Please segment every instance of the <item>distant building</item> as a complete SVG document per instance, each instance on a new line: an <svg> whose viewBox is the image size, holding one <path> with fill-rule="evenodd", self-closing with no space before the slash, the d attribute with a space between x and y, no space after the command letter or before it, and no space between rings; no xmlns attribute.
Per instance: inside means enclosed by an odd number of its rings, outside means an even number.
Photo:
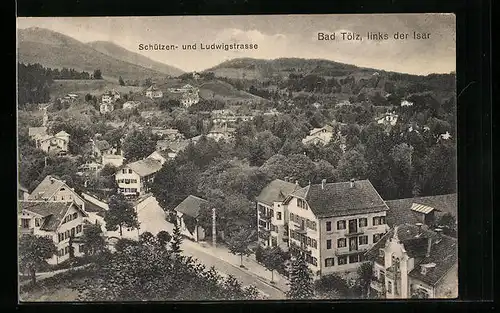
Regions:
<svg viewBox="0 0 500 313"><path fill-rule="evenodd" d="M70 200L65 201L19 201L18 205L19 223L19 231L21 235L26 234L31 234L48 238L52 240L57 248L57 253L46 261L50 264L58 264L69 259L69 237L79 238L82 235L85 222L88 215L80 205ZM78 243L74 243L74 255L78 257L84 254L84 246Z"/></svg>
<svg viewBox="0 0 500 313"><path fill-rule="evenodd" d="M56 134L52 136L53 135L48 135L38 136L34 137L36 145L36 147L50 154L65 155L69 150L70 135L64 131L61 131Z"/></svg>
<svg viewBox="0 0 500 313"><path fill-rule="evenodd" d="M190 238L195 241L199 241L205 239L205 230L199 225L197 220L204 205L209 202L201 198L191 195L190 195L185 199L176 207L174 209L177 215L177 221L180 228L182 234Z"/></svg>
<svg viewBox="0 0 500 313"><path fill-rule="evenodd" d="M162 154L162 156L167 157L167 160L171 160L175 158L179 152L180 152L187 148L187 146L193 141L191 140L182 140L178 141L162 140L158 140L156 146L156 150L159 151L163 151L167 153L168 154Z"/></svg>
<svg viewBox="0 0 500 313"><path fill-rule="evenodd" d="M181 140L185 139L183 134L178 131L180 130L172 128L152 127L151 129L152 133L158 136L163 139L172 141Z"/></svg>
<svg viewBox="0 0 500 313"><path fill-rule="evenodd" d="M123 109L133 109L138 108L141 104L141 102L139 101L125 101L127 102L123 103Z"/></svg>
<svg viewBox="0 0 500 313"><path fill-rule="evenodd" d="M160 98L164 97L163 96L163 92L153 85L149 87L145 90L145 96L151 99Z"/></svg>
<svg viewBox="0 0 500 313"><path fill-rule="evenodd" d="M336 104L336 106L348 106L352 105L350 101L348 100L344 100Z"/></svg>
<svg viewBox="0 0 500 313"><path fill-rule="evenodd" d="M198 93L197 91L195 92L187 92L183 94L180 101L181 105L185 107L186 108L188 108L193 105L198 103L200 100L200 98Z"/></svg>
<svg viewBox="0 0 500 313"><path fill-rule="evenodd" d="M105 154L113 154L114 150L112 146L105 140L97 140L99 139L93 140L91 138L92 153L95 158L100 159L101 159L102 155Z"/></svg>
<svg viewBox="0 0 500 313"><path fill-rule="evenodd" d="M105 114L114 111L114 103L110 102L102 102L100 106L100 113L103 114Z"/></svg>
<svg viewBox="0 0 500 313"><path fill-rule="evenodd" d="M71 188L62 180L54 175L47 175L42 181L32 192L28 197L28 200L33 201L75 201L79 205L85 210L85 205L84 201L81 196L77 193Z"/></svg>
<svg viewBox="0 0 500 313"><path fill-rule="evenodd" d="M396 226L385 235L365 254L365 258L373 261L374 278L371 283L371 291L380 298L393 299L424 298L456 298L458 294L458 248L456 239L442 234L441 229L431 230L422 225L402 224Z"/></svg>
<svg viewBox="0 0 500 313"><path fill-rule="evenodd" d="M103 165L99 163L93 162L87 162L81 165L80 165L78 169L81 171L86 172L91 172L95 173L99 171L103 168Z"/></svg>
<svg viewBox="0 0 500 313"><path fill-rule="evenodd" d="M138 196L149 192L150 187L154 179L154 175L161 169L162 165L159 161L152 159L147 159L147 158L125 165L116 172L115 177L118 187L118 192L128 196Z"/></svg>
<svg viewBox="0 0 500 313"><path fill-rule="evenodd" d="M305 137L302 141L302 143L306 145L313 144L319 144L324 145L331 141L331 140L333 136L333 127L329 125L327 125L321 128L315 128L311 130L309 135Z"/></svg>
<svg viewBox="0 0 500 313"><path fill-rule="evenodd" d="M222 139L228 141L232 140L234 138L234 134L236 130L235 128L231 128L226 126L221 127L217 126L214 126L209 132L206 137L209 138L216 140L214 141L218 141Z"/></svg>
<svg viewBox="0 0 500 313"><path fill-rule="evenodd" d="M102 95L101 100L102 103L112 103L121 98L120 94L114 90L110 91L108 91Z"/></svg>
<svg viewBox="0 0 500 313"><path fill-rule="evenodd" d="M441 134L440 133L439 139L446 140L448 140L452 138L451 134L447 131L445 132L447 133Z"/></svg>
<svg viewBox="0 0 500 313"><path fill-rule="evenodd" d="M103 154L102 156L102 160L101 162L104 167L107 164L109 164L115 167L120 167L123 165L125 157L124 159L124 157L120 155L110 154Z"/></svg>
<svg viewBox="0 0 500 313"><path fill-rule="evenodd" d="M406 107L413 106L413 102L410 102L406 100L402 100L400 105L402 106L400 107Z"/></svg>
<svg viewBox="0 0 500 313"><path fill-rule="evenodd" d="M392 126L396 125L398 119L398 115L394 113L386 113L376 118L376 120L378 124L382 124L386 126Z"/></svg>

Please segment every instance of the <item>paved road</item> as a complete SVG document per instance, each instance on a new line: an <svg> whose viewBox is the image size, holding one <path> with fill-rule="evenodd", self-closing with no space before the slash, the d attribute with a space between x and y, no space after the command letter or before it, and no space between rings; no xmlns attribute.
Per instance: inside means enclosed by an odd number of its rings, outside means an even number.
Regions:
<svg viewBox="0 0 500 313"><path fill-rule="evenodd" d="M208 268L214 266L218 272L228 275L232 275L241 282L244 286L249 285L253 285L263 293L268 299L286 299L283 292L268 284L263 282L260 278L255 276L247 271L204 252L200 248L197 243L192 242L188 240L184 240L182 244L183 254L197 259ZM141 223L140 233L147 231L155 235L161 230L165 230L172 234L173 229L173 225L165 220L165 214L162 208L158 205L157 201L153 199L152 201L144 201L137 206L138 218Z"/></svg>

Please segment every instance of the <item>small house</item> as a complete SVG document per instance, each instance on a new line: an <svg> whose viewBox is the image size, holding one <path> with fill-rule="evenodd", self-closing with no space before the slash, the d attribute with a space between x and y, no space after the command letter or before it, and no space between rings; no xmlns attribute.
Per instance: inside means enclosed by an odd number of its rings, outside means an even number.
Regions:
<svg viewBox="0 0 500 313"><path fill-rule="evenodd" d="M208 202L207 200L191 195L190 195L181 202L178 206L173 209L176 211L177 218L177 222L181 230L181 234L197 242L205 239L205 230L199 225L197 220L199 215L201 211Z"/></svg>

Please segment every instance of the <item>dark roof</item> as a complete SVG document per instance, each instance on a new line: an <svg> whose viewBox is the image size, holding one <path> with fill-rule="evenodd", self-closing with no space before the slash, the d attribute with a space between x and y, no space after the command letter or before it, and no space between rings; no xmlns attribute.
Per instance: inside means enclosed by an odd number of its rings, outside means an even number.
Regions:
<svg viewBox="0 0 500 313"><path fill-rule="evenodd" d="M112 147L111 146L106 140L97 140L95 143L95 147L99 150L106 150Z"/></svg>
<svg viewBox="0 0 500 313"><path fill-rule="evenodd" d="M394 225L405 224L403 223L414 224L419 222L418 213L416 213L411 210L412 204L422 204L434 208L434 209L443 213L449 213L456 217L457 213L457 193L453 194L450 194L434 196L410 198L386 201L385 202L389 209L386 219L388 225L392 227Z"/></svg>
<svg viewBox="0 0 500 313"><path fill-rule="evenodd" d="M350 188L350 182L330 183L325 183L323 189L321 184L313 184L297 190L292 193L292 195L306 200L310 208L317 217L322 217L339 216L383 211L388 209L384 202L369 180L354 181L354 187Z"/></svg>
<svg viewBox="0 0 500 313"><path fill-rule="evenodd" d="M77 204L72 201L19 201L19 210L26 210L39 215L43 216L43 223L40 229L46 231L55 231L66 214L69 208L74 205L86 216L87 214Z"/></svg>
<svg viewBox="0 0 500 313"><path fill-rule="evenodd" d="M197 218L199 214L202 204L207 203L208 201L198 197L191 195L190 195L185 199L178 205L173 209L176 211L187 215L194 218Z"/></svg>
<svg viewBox="0 0 500 313"><path fill-rule="evenodd" d="M414 258L414 269L408 274L414 278L431 285L435 285L457 262L457 239L444 235L439 236L436 232L430 230L424 226L420 229L416 225L408 224L402 224L393 228L382 237L370 250L365 253L365 258L378 260L378 250L384 247L387 241L394 236L395 231L397 231L397 238L403 245L409 257ZM421 274L421 265L430 263L434 263L435 267L428 269L425 275ZM429 242L429 238L431 242L431 249L428 257L426 257Z"/></svg>
<svg viewBox="0 0 500 313"><path fill-rule="evenodd" d="M125 165L142 177L150 175L155 173L159 170L161 169L162 165L159 161L151 159L144 159Z"/></svg>
<svg viewBox="0 0 500 313"><path fill-rule="evenodd" d="M301 187L293 183L284 181L279 179L276 179L269 183L261 192L257 198L257 201L264 203L268 205L273 205L273 203L285 200L287 196L291 194L295 190Z"/></svg>
<svg viewBox="0 0 500 313"><path fill-rule="evenodd" d="M85 206L85 210L88 212L94 212L98 215L103 216L106 211L107 210L85 199L84 200Z"/></svg>

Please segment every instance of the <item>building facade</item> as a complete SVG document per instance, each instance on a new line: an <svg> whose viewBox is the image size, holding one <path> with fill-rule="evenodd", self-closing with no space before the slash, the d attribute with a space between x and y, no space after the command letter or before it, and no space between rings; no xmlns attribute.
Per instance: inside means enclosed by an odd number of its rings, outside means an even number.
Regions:
<svg viewBox="0 0 500 313"><path fill-rule="evenodd" d="M83 235L83 229L85 220L88 215L81 207L73 201L19 201L19 226L20 234L31 234L52 239L57 248L57 254L46 261L50 264L58 264L65 261L69 258L69 241L70 237L78 238ZM77 239L73 245L75 256L80 256L84 253L83 245L79 244Z"/></svg>
<svg viewBox="0 0 500 313"><path fill-rule="evenodd" d="M303 139L302 142L307 145L310 144L320 144L324 145L331 141L333 137L333 127L329 125L327 125L321 128L316 128L310 131L310 134Z"/></svg>
<svg viewBox="0 0 500 313"><path fill-rule="evenodd" d="M85 202L83 198L75 192L73 188L69 187L64 181L54 175L47 175L42 181L32 192L28 197L28 200L33 201L74 201L78 205L85 211Z"/></svg>
<svg viewBox="0 0 500 313"><path fill-rule="evenodd" d="M148 192L152 183L154 180L154 176L157 171L161 169L162 165L158 160L150 159L146 158L146 159L141 160L125 165L116 172L115 179L118 185L118 192L131 197L142 195Z"/></svg>
<svg viewBox="0 0 500 313"><path fill-rule="evenodd" d="M363 254L387 232L388 228L385 222L387 207L377 192L368 180L337 183L329 183L315 184L296 190L283 201L288 215L289 248L292 253L299 251L305 252L307 261L316 278L333 273L355 271L363 261Z"/></svg>
<svg viewBox="0 0 500 313"><path fill-rule="evenodd" d="M288 248L288 212L286 206L283 202L292 192L301 187L296 183L292 183L284 180L276 179L269 183L261 192L257 198L257 219L259 244L265 247L274 247L278 246L285 250Z"/></svg>
<svg viewBox="0 0 500 313"><path fill-rule="evenodd" d="M197 219L203 207L207 202L206 200L192 195L190 195L180 203L174 210L176 213L177 222L180 228L181 234L197 242L205 239L205 231L202 227L198 225Z"/></svg>
<svg viewBox="0 0 500 313"><path fill-rule="evenodd" d="M396 226L381 239L371 250L366 253L366 258L373 261L374 279L371 283L371 292L379 298L394 299L423 298L454 298L458 296L458 272L457 239L442 234L442 229L432 230L419 223L415 225L409 224L404 224Z"/></svg>

